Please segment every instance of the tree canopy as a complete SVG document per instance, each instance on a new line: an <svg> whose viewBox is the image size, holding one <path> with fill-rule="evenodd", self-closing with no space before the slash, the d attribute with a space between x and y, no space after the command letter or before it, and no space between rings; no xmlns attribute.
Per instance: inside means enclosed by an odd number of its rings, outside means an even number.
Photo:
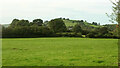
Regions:
<svg viewBox="0 0 120 68"><path fill-rule="evenodd" d="M42 26L43 22L43 20L41 19L34 19L32 23L34 25Z"/></svg>
<svg viewBox="0 0 120 68"><path fill-rule="evenodd" d="M73 28L73 30L75 33L79 33L83 31L82 30L80 24L76 24Z"/></svg>
<svg viewBox="0 0 120 68"><path fill-rule="evenodd" d="M65 32L67 30L66 27L65 22L64 24L63 20L59 19L54 19L49 22L49 27L52 31L56 33L57 32Z"/></svg>

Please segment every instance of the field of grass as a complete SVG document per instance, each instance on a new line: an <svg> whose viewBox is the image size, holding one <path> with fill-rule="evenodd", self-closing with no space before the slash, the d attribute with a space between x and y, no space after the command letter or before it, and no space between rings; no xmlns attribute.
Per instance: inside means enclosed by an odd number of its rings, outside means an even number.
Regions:
<svg viewBox="0 0 120 68"><path fill-rule="evenodd" d="M4 39L2 40L3 44L3 57L2 62L3 60L3 66L117 66L118 62L118 52L117 39L97 39L79 38L18 38L20 39L15 38L13 39Z"/></svg>

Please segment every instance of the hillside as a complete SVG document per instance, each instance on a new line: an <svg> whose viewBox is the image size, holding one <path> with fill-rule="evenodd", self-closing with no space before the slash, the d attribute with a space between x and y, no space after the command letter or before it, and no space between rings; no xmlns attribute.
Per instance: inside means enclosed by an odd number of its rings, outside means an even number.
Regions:
<svg viewBox="0 0 120 68"><path fill-rule="evenodd" d="M11 24L1 24L5 27L7 27Z"/></svg>
<svg viewBox="0 0 120 68"><path fill-rule="evenodd" d="M73 21L69 20L62 20L64 21L66 26L68 27L69 26L73 26L77 24L77 22L73 23Z"/></svg>
<svg viewBox="0 0 120 68"><path fill-rule="evenodd" d="M103 27L100 25L96 25L89 23L85 21L79 20L63 20L68 28L68 26L73 26L77 24L85 25L85 26L98 27Z"/></svg>

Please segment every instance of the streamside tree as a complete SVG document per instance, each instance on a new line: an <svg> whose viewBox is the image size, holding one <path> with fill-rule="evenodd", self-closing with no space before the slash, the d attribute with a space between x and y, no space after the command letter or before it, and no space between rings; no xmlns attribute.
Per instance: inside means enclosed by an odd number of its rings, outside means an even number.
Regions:
<svg viewBox="0 0 120 68"><path fill-rule="evenodd" d="M49 28L55 33L60 32L65 32L67 29L65 24L63 20L61 19L55 19L51 20L48 24Z"/></svg>

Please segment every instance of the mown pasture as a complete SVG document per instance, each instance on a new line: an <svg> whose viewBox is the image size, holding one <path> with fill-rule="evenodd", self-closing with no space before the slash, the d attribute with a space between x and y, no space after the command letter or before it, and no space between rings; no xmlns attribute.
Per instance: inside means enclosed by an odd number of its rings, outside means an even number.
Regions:
<svg viewBox="0 0 120 68"><path fill-rule="evenodd" d="M116 39L99 39L81 38L8 38L10 39L5 38L7 39L2 39L2 50L3 55L2 56L2 60L3 66L117 66L118 64L118 44L117 46L118 40Z"/></svg>

